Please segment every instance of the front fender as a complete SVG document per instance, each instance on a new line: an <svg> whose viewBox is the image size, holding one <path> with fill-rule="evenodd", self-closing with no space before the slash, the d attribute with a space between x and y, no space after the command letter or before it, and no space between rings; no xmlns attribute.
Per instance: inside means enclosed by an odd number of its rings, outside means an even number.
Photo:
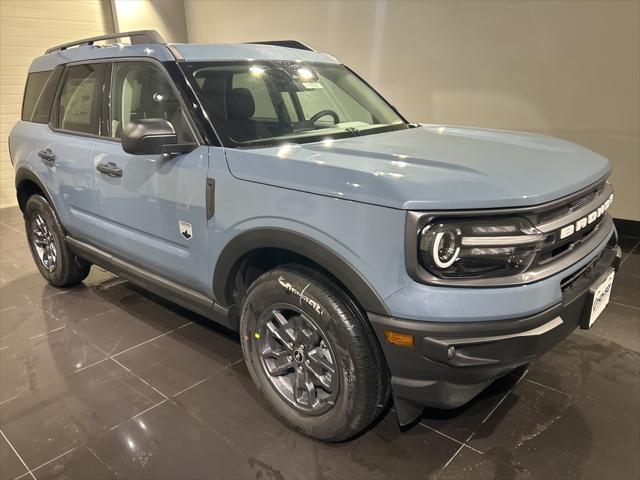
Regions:
<svg viewBox="0 0 640 480"><path fill-rule="evenodd" d="M384 315L389 314L384 302L369 282L351 265L342 257L314 239L303 234L282 228L265 228L248 229L232 239L223 249L216 264L213 282L213 293L217 301L227 306L233 303L232 293L233 285L232 280L237 272L241 260L244 256L252 251L263 248L276 248L286 250L306 258L319 265L340 280L362 307L367 311Z"/></svg>

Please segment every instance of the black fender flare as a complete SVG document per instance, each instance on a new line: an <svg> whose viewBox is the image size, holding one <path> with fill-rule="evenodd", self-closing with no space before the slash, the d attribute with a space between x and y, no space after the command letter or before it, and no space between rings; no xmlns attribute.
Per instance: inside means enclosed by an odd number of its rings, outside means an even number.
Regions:
<svg viewBox="0 0 640 480"><path fill-rule="evenodd" d="M286 250L306 258L319 265L339 280L365 311L389 316L390 314L382 299L368 281L352 266L343 258L316 240L303 234L294 231L278 228L257 228L243 232L232 239L223 249L217 261L214 272L213 285L213 291L216 302L228 307L233 304L232 291L233 281L239 265L239 260L252 251L263 248L276 248Z"/></svg>
<svg viewBox="0 0 640 480"><path fill-rule="evenodd" d="M16 192L21 210L24 208L20 203L19 193L20 191L20 185L25 181L29 181L35 184L43 193L46 199L55 210L55 208L50 195L48 191L45 187L43 183L37 175L31 170L25 167L21 167L16 171L15 178L15 184Z"/></svg>

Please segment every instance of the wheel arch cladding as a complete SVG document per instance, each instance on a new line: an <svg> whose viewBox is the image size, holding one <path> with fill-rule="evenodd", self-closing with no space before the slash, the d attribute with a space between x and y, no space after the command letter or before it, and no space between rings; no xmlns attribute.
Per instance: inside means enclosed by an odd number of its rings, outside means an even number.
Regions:
<svg viewBox="0 0 640 480"><path fill-rule="evenodd" d="M18 204L21 211L24 212L27 201L34 194L41 194L52 206L51 198L43 184L36 174L24 167L17 170L15 177L15 185Z"/></svg>
<svg viewBox="0 0 640 480"><path fill-rule="evenodd" d="M373 287L369 283L359 272L342 257L311 237L289 230L277 228L258 228L243 232L235 237L224 247L215 266L213 282L213 291L216 301L226 306L233 305L234 279L244 259L253 252L263 249L276 249L290 252L295 255L307 259L321 267L341 282L348 291L365 311L385 315L391 315L384 303Z"/></svg>

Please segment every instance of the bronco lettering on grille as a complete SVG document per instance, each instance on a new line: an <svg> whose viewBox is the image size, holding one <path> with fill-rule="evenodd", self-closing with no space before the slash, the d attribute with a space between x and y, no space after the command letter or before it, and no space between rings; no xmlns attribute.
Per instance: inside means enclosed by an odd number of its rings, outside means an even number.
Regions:
<svg viewBox="0 0 640 480"><path fill-rule="evenodd" d="M560 240L570 236L586 227L587 225L592 224L595 220L603 215L610 206L613 200L613 194L611 194L607 200L595 210L571 224L564 227L560 230Z"/></svg>

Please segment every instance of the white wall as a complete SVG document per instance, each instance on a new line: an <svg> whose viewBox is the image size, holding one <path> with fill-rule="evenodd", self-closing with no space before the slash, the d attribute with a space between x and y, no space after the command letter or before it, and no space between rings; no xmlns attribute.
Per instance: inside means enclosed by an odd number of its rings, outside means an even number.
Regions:
<svg viewBox="0 0 640 480"><path fill-rule="evenodd" d="M152 29L156 30L169 42L179 43L188 41L183 0L112 0L116 21L116 27L118 32Z"/></svg>
<svg viewBox="0 0 640 480"><path fill-rule="evenodd" d="M640 2L634 1L349 1L336 2L302 1L215 1L185 0L188 35L191 42L231 42L273 39L297 39L336 56L365 77L413 121L469 125L540 132L569 139L607 156L613 164L616 201L611 212L617 217L640 221Z"/></svg>
<svg viewBox="0 0 640 480"><path fill-rule="evenodd" d="M22 99L28 69L33 58L42 55L46 49L52 46L78 39L113 32L113 24L109 2L101 0L68 1L64 0L49 1L45 0L0 0L0 207L15 205L14 171L8 153L8 134L15 123L20 119Z"/></svg>

